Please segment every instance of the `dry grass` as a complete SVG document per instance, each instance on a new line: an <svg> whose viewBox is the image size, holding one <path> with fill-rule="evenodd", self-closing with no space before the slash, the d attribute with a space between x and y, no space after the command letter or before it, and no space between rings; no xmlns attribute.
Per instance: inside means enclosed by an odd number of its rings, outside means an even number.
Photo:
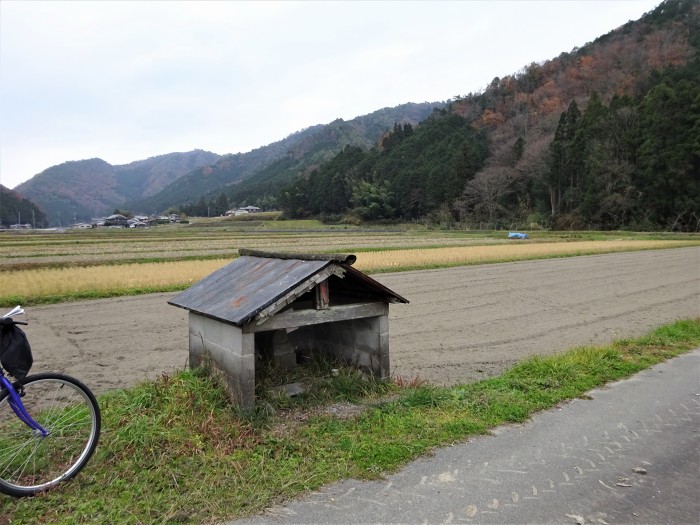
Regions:
<svg viewBox="0 0 700 525"><path fill-rule="evenodd" d="M221 259L83 267L57 268L22 270L0 272L0 302L10 302L16 297L33 300L43 297L77 294L89 292L102 293L116 293L131 290L154 290L188 286L231 261L227 259ZM413 249L359 253L355 267L366 272L372 272L452 266L456 265L501 262L526 259L688 246L698 244L692 241L662 241L624 240L620 241L597 241L538 243L517 241L517 244L426 249Z"/></svg>
<svg viewBox="0 0 700 525"><path fill-rule="evenodd" d="M116 291L133 289L162 288L180 284L185 285L193 283L228 263L231 259L218 259L214 260L204 260L138 264L130 264L115 266L105 266L56 268L0 272L0 290L8 294L29 298L95 291Z"/></svg>
<svg viewBox="0 0 700 525"><path fill-rule="evenodd" d="M505 240L471 239L462 236L452 237L446 234L424 235L399 232L346 232L300 233L296 232L276 233L267 231L254 234L227 233L222 235L205 231L200 238L182 237L137 238L121 237L107 239L86 234L70 242L63 238L45 236L20 239L0 237L0 271L33 268L44 266L73 266L136 262L172 261L195 257L229 258L236 255L237 249L241 247L282 251L303 251L313 253L330 250L341 251L368 249L426 247L439 245L462 245L478 243L506 242Z"/></svg>
<svg viewBox="0 0 700 525"><path fill-rule="evenodd" d="M605 253L615 252L678 247L696 245L694 241L619 240L621 241L595 241L540 243L513 241L513 244L501 245L457 247L387 251L360 253L354 266L363 271L372 272L430 267L440 267L458 265L492 263L538 258Z"/></svg>

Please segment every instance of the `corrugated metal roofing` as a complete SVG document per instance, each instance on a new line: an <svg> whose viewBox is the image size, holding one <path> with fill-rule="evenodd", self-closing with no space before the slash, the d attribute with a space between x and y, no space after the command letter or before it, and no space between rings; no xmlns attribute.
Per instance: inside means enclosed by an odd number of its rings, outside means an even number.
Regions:
<svg viewBox="0 0 700 525"><path fill-rule="evenodd" d="M355 256L327 256L310 255L308 259L301 259L305 255L295 254L282 255L286 258L274 257L274 254L241 250L242 254L253 254L257 256L244 255L206 277L170 300L169 304L195 312L205 316L229 322L242 327L263 310L310 280L316 275L332 265L339 266L358 281L358 286L364 286L385 296L389 302L408 302L387 288L341 261L354 262Z"/></svg>
<svg viewBox="0 0 700 525"><path fill-rule="evenodd" d="M206 277L172 299L169 303L204 315L233 323L241 327L260 311L331 263L327 261L318 261L286 260L243 256Z"/></svg>

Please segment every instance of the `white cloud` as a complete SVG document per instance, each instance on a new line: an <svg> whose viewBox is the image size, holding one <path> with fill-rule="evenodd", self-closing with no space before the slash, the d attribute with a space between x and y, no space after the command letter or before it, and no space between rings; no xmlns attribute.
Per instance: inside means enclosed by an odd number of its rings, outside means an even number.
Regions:
<svg viewBox="0 0 700 525"><path fill-rule="evenodd" d="M542 61L581 45L652 9L656 3L647 0L542 2L534 1L462 2L377 1L253 2L233 1L87 2L3 0L0 4L0 183L12 187L51 166L65 161L99 157L115 165L166 153L201 148L220 153L246 151L276 141L302 128L340 118L350 119L384 107L409 102L437 101L484 88L494 76L510 75L532 61Z"/></svg>

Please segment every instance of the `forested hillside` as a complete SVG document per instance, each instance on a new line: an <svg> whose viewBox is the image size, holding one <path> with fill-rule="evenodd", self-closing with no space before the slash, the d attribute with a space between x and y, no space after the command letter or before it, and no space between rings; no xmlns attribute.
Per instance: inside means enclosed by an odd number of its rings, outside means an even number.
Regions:
<svg viewBox="0 0 700 525"><path fill-rule="evenodd" d="M338 119L328 124L310 127L289 136L282 140L246 153L225 156L215 164L194 171L150 198L129 201L124 206L128 208L145 211L162 210L175 205L183 212L192 215L220 214L226 211L229 202L240 204L248 201L264 207L277 205L275 198L280 186L289 183L296 176L330 159L347 145L356 145L366 148L371 147L382 133L391 128L396 121L417 123L426 118L435 106L441 107L443 103L408 103L392 108L385 108L348 121Z"/></svg>
<svg viewBox="0 0 700 525"><path fill-rule="evenodd" d="M34 227L44 227L47 223L46 218L43 212L34 204L20 195L0 184L0 228L8 228L14 225L20 225L28 224Z"/></svg>
<svg viewBox="0 0 700 525"><path fill-rule="evenodd" d="M323 214L363 219L414 219L431 217L444 223L457 221L491 227L546 226L557 228L627 228L699 231L700 219L700 3L692 0L668 0L638 21L631 22L578 49L541 64L530 64L514 75L494 79L483 92L459 97L447 109L439 110L417 126L397 125L372 149L348 147L331 161L300 175L275 195L278 204L289 217ZM249 203L263 195L247 194Z"/></svg>
<svg viewBox="0 0 700 525"><path fill-rule="evenodd" d="M415 128L410 124L397 124L392 131L384 137L379 148L373 148L368 151L349 146L332 160L310 173L308 177L299 177L279 194L278 203L290 216L297 217L312 214L341 214L349 209L361 219L370 220L389 218L417 218L459 197L463 187L463 181L472 177L482 168L487 155L488 146L485 133L472 127L465 119L446 110L440 110Z"/></svg>
<svg viewBox="0 0 700 525"><path fill-rule="evenodd" d="M76 221L89 221L92 217L112 213L114 209L126 200L140 196L153 194L197 167L214 163L221 156L200 149L184 153L174 153L158 156L124 165L114 166L100 159L92 159L68 162L49 168L14 189L37 205L46 215L51 226L64 226Z"/></svg>

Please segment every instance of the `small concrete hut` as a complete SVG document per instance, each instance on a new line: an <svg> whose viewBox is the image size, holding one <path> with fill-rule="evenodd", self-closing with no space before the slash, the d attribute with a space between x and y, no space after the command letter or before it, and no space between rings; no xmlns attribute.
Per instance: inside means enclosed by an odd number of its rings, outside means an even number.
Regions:
<svg viewBox="0 0 700 525"><path fill-rule="evenodd" d="M326 255L273 253L241 249L239 258L201 280L169 301L171 305L189 310L189 361L191 368L205 365L223 377L226 390L231 398L245 409L253 409L255 402L255 373L256 359L271 359L276 366L294 367L300 355L320 351L339 358L380 379L388 378L390 372L388 310L389 303L409 303L404 298L351 266L357 258L353 255Z"/></svg>

